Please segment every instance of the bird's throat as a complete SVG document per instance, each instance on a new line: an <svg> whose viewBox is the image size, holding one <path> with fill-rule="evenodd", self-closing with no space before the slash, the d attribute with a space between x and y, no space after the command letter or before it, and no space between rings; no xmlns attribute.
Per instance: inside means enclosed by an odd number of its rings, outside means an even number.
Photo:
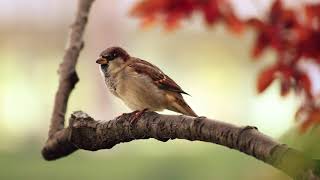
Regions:
<svg viewBox="0 0 320 180"><path fill-rule="evenodd" d="M100 69L101 67L101 70L105 76L109 74L108 73L109 64L101 64Z"/></svg>
<svg viewBox="0 0 320 180"><path fill-rule="evenodd" d="M103 71L107 71L109 66L108 64L101 64L101 68Z"/></svg>

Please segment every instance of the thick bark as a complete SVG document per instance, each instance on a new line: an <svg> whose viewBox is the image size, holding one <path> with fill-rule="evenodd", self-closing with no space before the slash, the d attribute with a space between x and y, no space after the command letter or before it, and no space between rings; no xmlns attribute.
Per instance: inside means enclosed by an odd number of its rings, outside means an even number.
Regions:
<svg viewBox="0 0 320 180"><path fill-rule="evenodd" d="M240 151L273 166L287 174L294 179L319 179L316 161L310 159L299 152L275 141L259 132L255 127L239 127L226 123L201 117L196 118L180 115L163 115L153 112L145 112L142 116L136 123L132 124L130 121L132 114L124 114L111 121L96 121L84 112L79 111L72 114L69 122L69 127L65 129L64 134L65 137L61 136L59 140L63 141L67 139L77 148L91 151L95 151L103 149L110 149L118 144L140 139L146 139L153 138L164 142L175 139L184 139L192 141L200 141L218 144L226 147ZM63 152L61 153L59 149L61 145L58 138L51 146L51 153L53 153L55 158L59 158L59 153L64 156Z"/></svg>
<svg viewBox="0 0 320 180"><path fill-rule="evenodd" d="M316 163L299 152L279 143L260 133L253 127L239 127L225 123L208 119L203 117L195 118L184 116L162 115L152 112L147 112L134 124L129 123L131 114L125 114L113 120L105 122L94 120L86 114L82 112L76 112L72 114L68 128L64 128L65 116L69 96L79 79L78 78L75 68L80 52L84 44L82 38L87 21L90 8L94 0L79 0L77 12L75 21L71 28L71 32L64 57L59 69L60 78L58 90L55 98L55 102L49 132L49 137L42 151L43 157L47 160L54 160L68 155L79 149L94 151L102 149L109 149L120 143L129 142L133 140L153 138L163 141L174 139L184 139L192 141L203 141L222 145L240 151L267 163L284 172L295 179L319 179L319 174Z"/></svg>

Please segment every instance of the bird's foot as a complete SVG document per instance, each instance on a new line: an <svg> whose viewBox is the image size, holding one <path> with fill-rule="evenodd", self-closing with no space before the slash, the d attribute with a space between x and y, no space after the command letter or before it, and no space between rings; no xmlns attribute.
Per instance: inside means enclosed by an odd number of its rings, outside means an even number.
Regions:
<svg viewBox="0 0 320 180"><path fill-rule="evenodd" d="M142 116L146 111L148 111L147 107L146 109L140 110L135 111L130 114L132 114L129 119L130 124L134 124L137 123L137 122Z"/></svg>

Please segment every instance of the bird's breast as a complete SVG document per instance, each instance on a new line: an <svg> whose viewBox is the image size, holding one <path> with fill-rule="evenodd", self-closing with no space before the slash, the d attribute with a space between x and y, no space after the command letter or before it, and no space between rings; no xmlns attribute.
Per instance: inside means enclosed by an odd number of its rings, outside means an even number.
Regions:
<svg viewBox="0 0 320 180"><path fill-rule="evenodd" d="M105 83L108 88L113 95L118 96L117 91L117 83L118 85L117 79L109 75L105 75Z"/></svg>
<svg viewBox="0 0 320 180"><path fill-rule="evenodd" d="M119 96L125 103L130 109L135 110L149 109L150 110L160 110L164 109L165 99L165 95L164 91L159 89L152 81L149 77L133 72L133 73L130 72L123 76L118 85L117 90L116 90Z"/></svg>

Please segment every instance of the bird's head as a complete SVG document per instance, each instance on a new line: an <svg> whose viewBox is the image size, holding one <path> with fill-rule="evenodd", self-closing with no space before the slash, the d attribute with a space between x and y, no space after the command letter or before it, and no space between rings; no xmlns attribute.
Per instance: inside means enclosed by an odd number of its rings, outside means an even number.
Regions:
<svg viewBox="0 0 320 180"><path fill-rule="evenodd" d="M101 52L99 59L96 62L96 63L101 65L102 70L108 70L106 69L113 70L114 70L118 68L122 68L120 67L129 60L130 56L125 50L119 47L111 47Z"/></svg>

